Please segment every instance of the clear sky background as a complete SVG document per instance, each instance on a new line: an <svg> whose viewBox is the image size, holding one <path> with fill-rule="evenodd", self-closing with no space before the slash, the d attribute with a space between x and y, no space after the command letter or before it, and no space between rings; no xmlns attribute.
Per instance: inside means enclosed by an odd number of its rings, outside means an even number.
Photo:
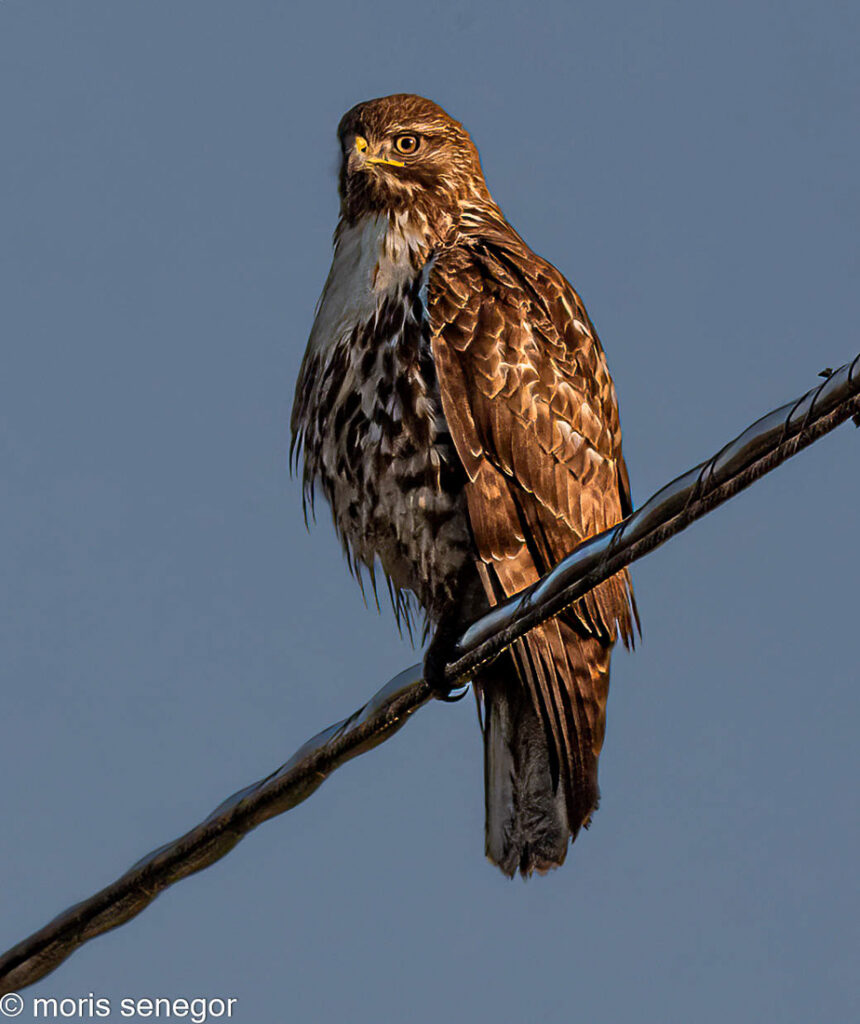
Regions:
<svg viewBox="0 0 860 1024"><path fill-rule="evenodd" d="M365 609L324 511L309 535L302 524L300 489L286 468L292 388L329 262L336 213L336 122L357 100L415 90L438 101L473 132L493 195L532 247L558 265L580 291L605 343L619 395L636 502L860 350L856 296L860 277L860 8L855 2L376 3L194 0L6 0L0 4L0 332L0 518L2 706L0 713L0 948L8 947L206 815L227 794L272 770L311 734L348 713L419 655L399 638L391 615ZM847 1022L858 1019L858 543L860 434L847 425L633 568L645 632L639 651L615 659L599 814L556 874L510 883L483 859L482 748L472 701L426 708L393 740L339 772L300 808L259 828L218 865L172 888L131 924L92 942L25 996L234 996L240 1024L321 1021Z"/></svg>

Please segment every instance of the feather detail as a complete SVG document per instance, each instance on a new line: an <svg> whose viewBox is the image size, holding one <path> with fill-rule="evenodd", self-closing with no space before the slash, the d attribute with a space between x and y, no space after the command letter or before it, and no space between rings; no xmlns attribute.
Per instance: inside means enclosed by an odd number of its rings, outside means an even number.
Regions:
<svg viewBox="0 0 860 1024"><path fill-rule="evenodd" d="M578 296L559 273L531 252L515 232L493 223L452 250L438 255L428 281L428 310L442 403L456 449L467 470L468 511L489 602L523 590L583 540L618 521L630 502L615 395L599 342ZM541 764L564 798L567 829L573 837L588 822L599 801L598 759L604 736L611 648L618 634L628 643L637 620L627 573L622 572L585 596L561 616L534 629L512 647L511 662L544 730L547 752L528 768L532 783ZM515 861L526 872L548 866L532 855L523 810L510 810L519 783L500 782L499 765L504 757L525 772L522 750L500 741L514 708L493 677L487 704L488 769L501 795L495 800L488 775L487 850L506 872Z"/></svg>

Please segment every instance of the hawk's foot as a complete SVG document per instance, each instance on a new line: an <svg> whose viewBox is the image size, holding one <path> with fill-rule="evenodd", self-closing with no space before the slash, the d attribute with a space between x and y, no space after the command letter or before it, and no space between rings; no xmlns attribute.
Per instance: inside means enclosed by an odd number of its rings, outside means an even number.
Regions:
<svg viewBox="0 0 860 1024"><path fill-rule="evenodd" d="M446 667L455 643L459 636L460 629L442 622L436 629L424 659L423 678L430 688L435 698L447 702L456 702L463 698L469 689L468 683L465 687L453 686L446 678Z"/></svg>

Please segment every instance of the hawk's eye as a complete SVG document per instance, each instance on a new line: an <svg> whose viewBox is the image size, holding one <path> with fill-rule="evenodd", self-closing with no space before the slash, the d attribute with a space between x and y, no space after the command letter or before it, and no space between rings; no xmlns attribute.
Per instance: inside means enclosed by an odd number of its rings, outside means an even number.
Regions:
<svg viewBox="0 0 860 1024"><path fill-rule="evenodd" d="M398 153L405 155L412 155L418 150L420 143L419 137L411 134L406 134L395 137L394 146Z"/></svg>

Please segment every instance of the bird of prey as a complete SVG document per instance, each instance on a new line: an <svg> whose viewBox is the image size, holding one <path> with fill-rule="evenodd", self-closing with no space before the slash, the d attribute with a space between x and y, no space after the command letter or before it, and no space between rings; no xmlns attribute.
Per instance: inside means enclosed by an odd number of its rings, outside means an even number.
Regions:
<svg viewBox="0 0 860 1024"><path fill-rule="evenodd" d="M558 270L531 250L506 219L488 191L475 145L464 127L427 98L401 93L357 104L341 120L340 212L332 262L301 367L292 414L293 456L303 455L304 499L312 504L315 485L325 494L352 570L385 573L398 616L416 598L434 635L425 662L425 680L444 697L444 654L449 640L488 608L525 588L585 538L610 526L632 510L615 392L599 339L578 295ZM589 593L564 613L533 630L474 676L485 747L486 854L508 876L545 871L562 863L570 843L598 805L597 759L603 744L611 649L619 636L629 644L638 621L628 575L623 571Z"/></svg>

